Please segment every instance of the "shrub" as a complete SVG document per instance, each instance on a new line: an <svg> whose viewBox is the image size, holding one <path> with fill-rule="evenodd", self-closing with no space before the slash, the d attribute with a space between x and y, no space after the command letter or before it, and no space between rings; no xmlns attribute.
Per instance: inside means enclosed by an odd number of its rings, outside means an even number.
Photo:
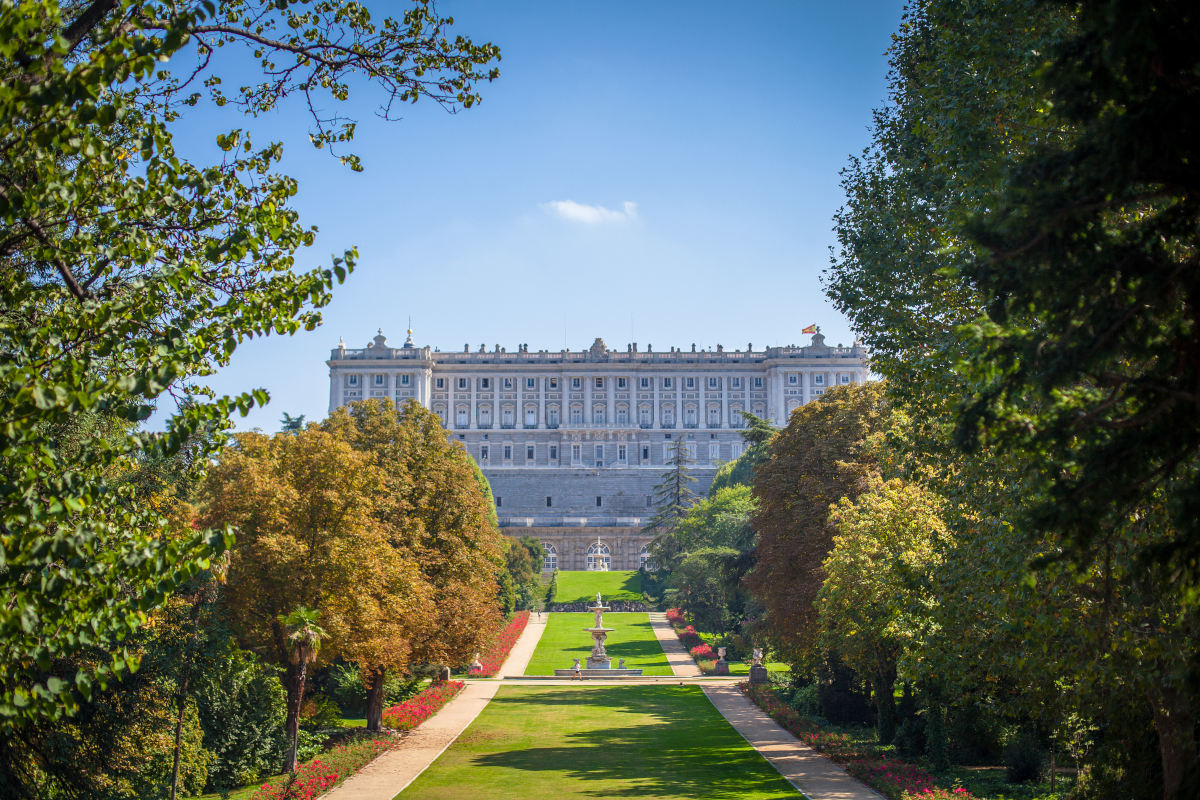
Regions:
<svg viewBox="0 0 1200 800"><path fill-rule="evenodd" d="M899 754L908 758L916 758L923 754L926 748L923 719L914 715L904 719L898 727L894 742Z"/></svg>
<svg viewBox="0 0 1200 800"><path fill-rule="evenodd" d="M278 676L278 668L263 663L251 652L231 648L213 669L198 677L194 692L205 748L214 755L208 770L207 787L211 790L220 790L252 783L277 771L282 762L285 741L286 693Z"/></svg>
<svg viewBox="0 0 1200 800"><path fill-rule="evenodd" d="M702 659L715 660L715 654L711 646L705 643L692 647L689 651L691 656L698 661Z"/></svg>
<svg viewBox="0 0 1200 800"><path fill-rule="evenodd" d="M811 683L799 686L793 689L790 696L790 704L800 714L807 717L820 717L820 709L817 686Z"/></svg>
<svg viewBox="0 0 1200 800"><path fill-rule="evenodd" d="M341 712L337 704L328 697L319 694L310 696L304 700L300 712L300 723L302 727L313 731L341 727Z"/></svg>
<svg viewBox="0 0 1200 800"><path fill-rule="evenodd" d="M1040 777L1047 759L1047 755L1035 736L1028 732L1022 731L1012 738L1004 749L1004 759L1007 780L1014 783L1031 781Z"/></svg>

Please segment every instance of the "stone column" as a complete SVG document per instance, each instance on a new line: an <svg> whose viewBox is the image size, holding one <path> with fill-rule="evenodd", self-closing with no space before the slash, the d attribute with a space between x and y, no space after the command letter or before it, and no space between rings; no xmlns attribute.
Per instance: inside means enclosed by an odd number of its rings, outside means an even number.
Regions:
<svg viewBox="0 0 1200 800"><path fill-rule="evenodd" d="M592 376L589 375L581 378L584 392L583 425L589 427L593 425L592 392Z"/></svg>
<svg viewBox="0 0 1200 800"><path fill-rule="evenodd" d="M606 379L608 383L608 404L606 416L607 427L612 428L615 426L615 418L616 414L615 403L615 396L616 378L610 374Z"/></svg>
<svg viewBox="0 0 1200 800"><path fill-rule="evenodd" d="M723 429L730 427L729 412L728 404L730 388L730 376L724 375L719 378L721 382L720 392L721 390L721 422L720 427Z"/></svg>

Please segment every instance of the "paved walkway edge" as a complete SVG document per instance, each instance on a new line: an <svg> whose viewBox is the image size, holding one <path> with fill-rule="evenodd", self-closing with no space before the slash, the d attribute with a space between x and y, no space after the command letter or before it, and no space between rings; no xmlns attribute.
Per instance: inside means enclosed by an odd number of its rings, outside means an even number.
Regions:
<svg viewBox="0 0 1200 800"><path fill-rule="evenodd" d="M757 750L787 780L810 800L886 800L882 796L845 772L842 768L803 743L776 723L735 686L719 685L703 686L703 691L719 712L749 744Z"/></svg>
<svg viewBox="0 0 1200 800"><path fill-rule="evenodd" d="M485 708L502 684L497 680L484 679L468 681L462 691L437 713L418 727L394 749L384 753L332 791L323 796L320 800L391 800L402 792L444 752ZM546 626L544 619L539 621L533 614L501 668L501 672L511 669L523 672Z"/></svg>
<svg viewBox="0 0 1200 800"><path fill-rule="evenodd" d="M679 640L663 612L649 612L649 617L653 630L676 677L697 677L702 675L698 666Z"/></svg>

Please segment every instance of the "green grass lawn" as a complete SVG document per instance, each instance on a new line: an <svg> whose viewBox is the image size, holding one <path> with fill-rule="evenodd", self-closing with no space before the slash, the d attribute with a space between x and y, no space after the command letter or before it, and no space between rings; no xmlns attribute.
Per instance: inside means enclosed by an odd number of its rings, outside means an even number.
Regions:
<svg viewBox="0 0 1200 800"><path fill-rule="evenodd" d="M552 602L561 603L594 602L596 593L600 592L604 601L643 601L641 573L635 570L602 572L598 571L558 571L556 592Z"/></svg>
<svg viewBox="0 0 1200 800"><path fill-rule="evenodd" d="M705 798L752 800L799 798L799 794L722 718L697 686L501 687L495 698L450 748L397 798L404 800L456 800L473 797L503 800L636 797L663 800Z"/></svg>
<svg viewBox="0 0 1200 800"><path fill-rule="evenodd" d="M555 668L570 668L575 657L586 660L592 649L592 638L582 629L594 625L594 615L586 613L555 612L548 615L546 628L526 670L525 675L552 675ZM621 657L626 659L626 668L642 668L645 675L672 675L671 669L650 624L647 613L610 613L604 615L604 626L616 629L608 635L605 645L615 667Z"/></svg>
<svg viewBox="0 0 1200 800"><path fill-rule="evenodd" d="M749 676L750 661L729 661L730 675L740 675ZM790 668L788 664L780 662L772 662L764 661L764 665L767 669L769 673L784 673L788 672Z"/></svg>

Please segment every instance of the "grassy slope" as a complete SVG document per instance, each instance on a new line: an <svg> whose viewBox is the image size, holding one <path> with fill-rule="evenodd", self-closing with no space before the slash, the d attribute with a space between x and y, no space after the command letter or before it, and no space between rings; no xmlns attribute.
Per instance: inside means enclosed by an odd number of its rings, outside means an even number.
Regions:
<svg viewBox="0 0 1200 800"><path fill-rule="evenodd" d="M555 668L570 668L575 657L585 660L592 648L592 639L582 628L593 626L594 618L591 613L549 613L547 625L526 671L525 675L552 675ZM626 668L643 668L645 675L672 675L671 671L661 647L651 628L647 613L607 613L604 617L604 626L616 629L609 635L605 645L615 667L619 658L626 658Z"/></svg>
<svg viewBox="0 0 1200 800"><path fill-rule="evenodd" d="M697 686L628 686L610 687L504 687L458 740L398 798L405 800L458 800L476 797L491 800L524 800L528 798L565 798L632 797L677 800L700 798L755 800L797 798L801 796L723 720Z"/></svg>
<svg viewBox="0 0 1200 800"><path fill-rule="evenodd" d="M556 593L552 602L561 603L594 602L596 593L601 592L603 600L642 601L641 573L635 570L602 572L596 571L558 571Z"/></svg>

